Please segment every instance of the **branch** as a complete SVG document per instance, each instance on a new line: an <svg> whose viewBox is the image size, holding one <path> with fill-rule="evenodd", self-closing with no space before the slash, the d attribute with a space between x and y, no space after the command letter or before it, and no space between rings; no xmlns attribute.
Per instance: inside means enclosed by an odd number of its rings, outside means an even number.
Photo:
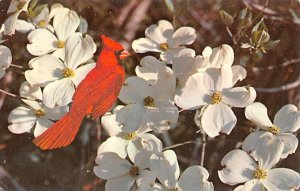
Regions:
<svg viewBox="0 0 300 191"><path fill-rule="evenodd" d="M206 144L206 133L204 133L206 132L202 133L202 144L201 157L200 164L203 168L205 156Z"/></svg>
<svg viewBox="0 0 300 191"><path fill-rule="evenodd" d="M270 70L274 69L278 67L283 67L293 64L300 62L300 58L295 58L297 59L293 59L283 62L282 64L269 66L263 67L253 67L250 69L254 72L260 72L262 70Z"/></svg>
<svg viewBox="0 0 300 191"><path fill-rule="evenodd" d="M33 101L42 102L42 100L38 99L30 98L21 96L14 94L2 89L0 89L0 92L4 94L15 98L28 100Z"/></svg>
<svg viewBox="0 0 300 191"><path fill-rule="evenodd" d="M287 91L287 90L295 88L299 86L300 84L300 75L297 80L293 82L279 86L280 87L268 88L256 88L254 89L258 92L265 93L276 93L282 91Z"/></svg>

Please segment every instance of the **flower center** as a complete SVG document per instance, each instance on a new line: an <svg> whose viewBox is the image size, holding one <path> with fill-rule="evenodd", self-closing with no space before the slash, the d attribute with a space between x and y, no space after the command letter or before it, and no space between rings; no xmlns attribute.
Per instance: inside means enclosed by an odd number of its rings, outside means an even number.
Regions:
<svg viewBox="0 0 300 191"><path fill-rule="evenodd" d="M63 73L62 71L64 78L71 77L75 76L75 74L74 70L73 70L69 68L65 68L64 70L63 68Z"/></svg>
<svg viewBox="0 0 300 191"><path fill-rule="evenodd" d="M124 137L126 140L130 140L134 139L137 135L137 133L136 132L132 132L130 133L126 133Z"/></svg>
<svg viewBox="0 0 300 191"><path fill-rule="evenodd" d="M38 117L39 118L44 116L45 115L45 111L42 109L39 109L35 110L35 114L37 118Z"/></svg>
<svg viewBox="0 0 300 191"><path fill-rule="evenodd" d="M267 172L265 170L258 168L253 172L253 176L257 179L262 179L266 178L267 174Z"/></svg>
<svg viewBox="0 0 300 191"><path fill-rule="evenodd" d="M217 91L213 93L211 97L211 103L214 104L219 104L217 103L221 102L222 98L222 96L221 92Z"/></svg>
<svg viewBox="0 0 300 191"><path fill-rule="evenodd" d="M135 177L139 175L139 167L134 165L131 167L131 168L129 173L131 177Z"/></svg>
<svg viewBox="0 0 300 191"><path fill-rule="evenodd" d="M19 1L18 6L17 4L17 9L20 10L22 10L26 3L26 2Z"/></svg>
<svg viewBox="0 0 300 191"><path fill-rule="evenodd" d="M148 96L145 98L144 99L144 105L150 107L154 107L155 105L154 99L152 97Z"/></svg>
<svg viewBox="0 0 300 191"><path fill-rule="evenodd" d="M65 42L61 40L58 40L56 43L57 48L64 48L65 46Z"/></svg>
<svg viewBox="0 0 300 191"><path fill-rule="evenodd" d="M38 26L41 28L45 28L47 24L47 21L43 20L42 20L38 22ZM58 47L58 44L57 45Z"/></svg>
<svg viewBox="0 0 300 191"><path fill-rule="evenodd" d="M268 131L273 134L276 135L280 132L280 130L277 126L273 125L270 127L268 127Z"/></svg>
<svg viewBox="0 0 300 191"><path fill-rule="evenodd" d="M160 45L160 49L164 51L166 51L170 48L169 47L167 43L161 43Z"/></svg>

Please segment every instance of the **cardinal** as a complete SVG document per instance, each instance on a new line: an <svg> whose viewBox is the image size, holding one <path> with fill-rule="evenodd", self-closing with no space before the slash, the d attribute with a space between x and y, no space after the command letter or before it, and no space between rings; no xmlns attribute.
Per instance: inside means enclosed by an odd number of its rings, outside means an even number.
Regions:
<svg viewBox="0 0 300 191"><path fill-rule="evenodd" d="M98 118L108 111L113 105L117 98L125 78L125 73L124 68L120 65L119 60L123 59L129 56L130 54L124 50L123 46L109 38L101 34L102 43L103 47L97 62L95 68L90 71L82 82L78 86L73 97L73 102L69 112L66 114L58 121L50 127L42 134L33 140L34 144L44 150L49 149L53 149L67 146L73 141L85 116L91 116L93 120Z"/></svg>

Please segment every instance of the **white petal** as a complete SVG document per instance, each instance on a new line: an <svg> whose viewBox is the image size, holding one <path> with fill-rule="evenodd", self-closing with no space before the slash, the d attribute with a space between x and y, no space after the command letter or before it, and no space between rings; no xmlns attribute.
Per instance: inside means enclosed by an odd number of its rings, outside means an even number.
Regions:
<svg viewBox="0 0 300 191"><path fill-rule="evenodd" d="M289 104L288 104L284 106L276 113L274 120L274 124L280 128L283 132L293 132L297 131L300 127L300 112L295 105Z"/></svg>
<svg viewBox="0 0 300 191"><path fill-rule="evenodd" d="M154 85L152 87L151 85L151 90L154 100L167 101L171 101L173 102L175 94L176 82L176 77L174 73L169 67L165 66L162 71L158 73L158 79Z"/></svg>
<svg viewBox="0 0 300 191"><path fill-rule="evenodd" d="M141 140L142 148L147 151L156 152L162 152L162 144L161 140L156 137L156 136L152 134L147 133L142 135L141 136Z"/></svg>
<svg viewBox="0 0 300 191"><path fill-rule="evenodd" d="M97 155L100 155L101 153L110 152L118 154L121 158L125 158L127 155L127 146L129 142L129 141L119 137L111 137L109 138L99 146L97 153Z"/></svg>
<svg viewBox="0 0 300 191"><path fill-rule="evenodd" d="M206 46L202 52L202 56L205 58L209 58L211 56L212 52L212 48L208 46Z"/></svg>
<svg viewBox="0 0 300 191"><path fill-rule="evenodd" d="M166 67L164 62L159 61L159 60L152 56L146 56L141 59L140 64L142 66L137 66L135 69L136 74L137 76L146 80L148 84L152 85L155 84L158 78L158 73L164 71L165 67Z"/></svg>
<svg viewBox="0 0 300 191"><path fill-rule="evenodd" d="M59 107L49 108L45 106L43 108L45 111L45 117L47 118L55 121L60 119L65 114L69 111L69 106L63 106Z"/></svg>
<svg viewBox="0 0 300 191"><path fill-rule="evenodd" d="M203 83L204 87L201 87L206 89L206 90L214 92L215 91L220 91L224 88L226 88L226 87L231 80L230 75L231 69L230 69L227 67L222 67L222 69L216 68L209 68L204 72L203 77Z"/></svg>
<svg viewBox="0 0 300 191"><path fill-rule="evenodd" d="M121 89L119 96L119 99L123 102L127 104L133 103L137 103L144 104L144 98L145 98L150 95L151 95L150 88L146 81L144 79L137 77L134 76L132 77L127 78L122 88Z"/></svg>
<svg viewBox="0 0 300 191"><path fill-rule="evenodd" d="M124 107L117 112L116 120L121 126L122 124L122 131L125 132L133 132L140 128L141 124L142 126L145 119L145 115L147 111L145 107L143 105L137 104L131 104Z"/></svg>
<svg viewBox="0 0 300 191"><path fill-rule="evenodd" d="M247 72L245 68L241 66L237 65L235 65L231 67L233 75L232 84L234 85L238 82L236 81L241 81L246 78L247 74Z"/></svg>
<svg viewBox="0 0 300 191"><path fill-rule="evenodd" d="M157 171L157 177L163 185L170 187L175 187L180 173L179 167L176 154L173 150L167 150L160 154L162 155L154 154L152 155L150 159L150 169L153 171Z"/></svg>
<svg viewBox="0 0 300 191"><path fill-rule="evenodd" d="M33 21L39 28L41 26L38 26L40 21L43 21L48 23L50 19L49 18L49 9L50 8L47 7L43 8L39 14L35 17L34 16Z"/></svg>
<svg viewBox="0 0 300 191"><path fill-rule="evenodd" d="M275 165L276 165L280 158L283 151L284 145L276 136L271 133L267 132L266 132L260 136L256 146L257 146L255 152L254 151L252 152L253 156L257 157L257 159L259 166L266 170L270 169Z"/></svg>
<svg viewBox="0 0 300 191"><path fill-rule="evenodd" d="M44 87L45 86L51 82L52 82L63 77L63 75L62 70L65 68L62 62L57 58L51 55L44 55L44 56L33 58L29 63L29 67L32 69L25 72L25 77L28 82L32 85L36 85Z"/></svg>
<svg viewBox="0 0 300 191"><path fill-rule="evenodd" d="M102 116L101 119L101 123L103 127L107 132L109 136L114 136L121 132L121 125L117 122L116 118L116 114L114 113L108 112Z"/></svg>
<svg viewBox="0 0 300 191"><path fill-rule="evenodd" d="M57 80L48 84L44 89L43 94L43 103L48 107L52 108L56 106L65 106L71 102L72 100L73 95L75 92L74 84L73 83L70 78L62 78L64 79Z"/></svg>
<svg viewBox="0 0 300 191"><path fill-rule="evenodd" d="M163 36L161 30L160 32L160 28L155 24L152 24L154 25L150 25L147 29L146 27L145 34L145 36L149 39L156 43L156 44L167 43L167 41L166 37Z"/></svg>
<svg viewBox="0 0 300 191"><path fill-rule="evenodd" d="M20 134L22 133L29 132L35 123L37 118L36 117L33 111L33 110L27 108L20 106L22 107L18 107L12 110L8 117L8 122L13 124L8 126L8 129L12 132L16 134Z"/></svg>
<svg viewBox="0 0 300 191"><path fill-rule="evenodd" d="M295 153L298 146L298 140L296 136L292 134L288 133L279 133L277 136L279 140L280 140L284 143L284 147L283 152L281 156L281 158L285 158L290 154L291 154Z"/></svg>
<svg viewBox="0 0 300 191"><path fill-rule="evenodd" d="M11 35L15 33L16 25L17 20L20 12L18 12L20 11L16 12L7 18L4 23L4 34L7 35Z"/></svg>
<svg viewBox="0 0 300 191"><path fill-rule="evenodd" d="M132 49L137 53L144 53L149 51L156 52L161 52L161 51L158 45L151 40L146 38L140 38L138 39L133 41L132 44Z"/></svg>
<svg viewBox="0 0 300 191"><path fill-rule="evenodd" d="M111 179L110 179L106 182L105 187L105 191L129 191L132 186L133 186L135 179L129 175L126 175Z"/></svg>
<svg viewBox="0 0 300 191"><path fill-rule="evenodd" d="M56 13L57 14L63 9L64 9L63 5L59 3L56 3L51 6L51 10L49 16L50 19L54 17L55 15L56 17Z"/></svg>
<svg viewBox="0 0 300 191"><path fill-rule="evenodd" d="M107 153L103 153L97 156L96 161L97 166L94 167L94 171L95 175L102 179L109 179L117 177L129 173L129 172L131 168L131 164L125 159L120 158L116 153L112 153L108 152Z"/></svg>
<svg viewBox="0 0 300 191"><path fill-rule="evenodd" d="M15 12L19 9L17 7L19 3L20 2L16 0L12 0L10 3L9 7L8 8L7 13L10 13Z"/></svg>
<svg viewBox="0 0 300 191"><path fill-rule="evenodd" d="M160 20L158 23L158 27L164 37L168 39L171 38L174 32L174 30L173 26L169 21L165 20Z"/></svg>
<svg viewBox="0 0 300 191"><path fill-rule="evenodd" d="M57 39L51 32L46 29L36 29L29 33L27 38L29 42L29 44L27 44L27 49L29 52L31 54L35 56L39 56L47 54L57 49L57 48L56 44L58 40Z"/></svg>
<svg viewBox="0 0 300 191"><path fill-rule="evenodd" d="M214 137L220 134L218 133L220 132L224 132L222 133L230 134L230 133L234 127L237 121L236 117L230 107L222 103L217 104L209 105L205 110L201 119L201 123L204 130L210 137Z"/></svg>
<svg viewBox="0 0 300 191"><path fill-rule="evenodd" d="M48 127L49 127L55 123L49 120L50 119L42 118L38 118L36 122L36 125L34 131L34 137L36 137L40 135L48 129Z"/></svg>
<svg viewBox="0 0 300 191"><path fill-rule="evenodd" d="M248 181L252 179L253 175L253 171L256 170L257 166L255 162L245 151L239 150L233 150L231 151L225 155L221 162L221 164L224 168L218 172L219 177L222 182L230 185L234 185Z"/></svg>
<svg viewBox="0 0 300 191"><path fill-rule="evenodd" d="M42 91L40 87L36 86L32 86L26 81L25 81L21 84L20 91L20 96L33 99L37 99L42 100ZM37 102L38 101L33 101L25 99L22 99L22 101L23 101L27 104L34 109L40 109L41 107L41 103Z"/></svg>
<svg viewBox="0 0 300 191"><path fill-rule="evenodd" d="M234 58L234 54L233 50L230 45L224 44L219 47L213 49L212 52L212 53L209 59L210 61L211 67L215 67L219 68L223 65L227 65L231 66L233 63Z"/></svg>
<svg viewBox="0 0 300 191"><path fill-rule="evenodd" d="M96 65L96 63L90 63L85 65L84 65L80 67L75 70L75 75L72 79L72 80L76 87L80 84L80 83L86 76Z"/></svg>
<svg viewBox="0 0 300 191"><path fill-rule="evenodd" d="M179 91L175 97L175 102L180 108L187 109L195 109L201 107L201 106L206 104L206 101L205 96L207 93L205 89L203 87L203 73L197 73L193 75L188 79L184 88L183 87L180 93Z"/></svg>
<svg viewBox="0 0 300 191"><path fill-rule="evenodd" d="M262 183L255 179L254 179L252 180L251 180L247 182L243 185L239 186L238 187L233 190L235 191L261 191L265 190L264 185Z"/></svg>
<svg viewBox="0 0 300 191"><path fill-rule="evenodd" d="M285 168L275 168L277 169L272 169L269 171L268 171L266 179L263 182L264 186L270 191L277 190L279 191L284 190L296 190L300 188L300 174L297 172L293 170Z"/></svg>
<svg viewBox="0 0 300 191"><path fill-rule="evenodd" d="M198 190L205 191L213 191L214 189L214 187L212 183L207 180L209 175L207 170L204 168L200 166L191 166L184 171L180 177L179 181L178 182L178 186L184 191L200 191Z"/></svg>
<svg viewBox="0 0 300 191"><path fill-rule="evenodd" d="M76 33L75 32L79 25L80 21L79 17L75 11L64 8L59 11L54 18L53 22L53 26L59 40L66 41L70 34Z"/></svg>
<svg viewBox="0 0 300 191"><path fill-rule="evenodd" d="M5 74L5 69L4 69L0 67L0 80Z"/></svg>
<svg viewBox="0 0 300 191"><path fill-rule="evenodd" d="M223 89L222 94L222 102L228 105L235 107L245 107L253 103L256 97L256 93L255 89L251 87L247 88L243 87L234 87L236 88Z"/></svg>
<svg viewBox="0 0 300 191"><path fill-rule="evenodd" d="M152 186L156 179L156 174L157 176L156 172L151 171L147 170L143 170L140 174L138 179L136 180L137 186L138 186L140 190L145 190L143 191L147 190L148 191L148 189Z"/></svg>
<svg viewBox="0 0 300 191"><path fill-rule="evenodd" d="M160 59L165 62L169 64L173 64L173 60L175 57L179 57L181 53L185 48L183 47L180 47L176 48L168 49L168 50L161 53L160 55Z"/></svg>
<svg viewBox="0 0 300 191"><path fill-rule="evenodd" d="M255 124L259 127L265 129L272 126L272 122L270 120L268 116L267 109L263 104L259 102L256 102L246 107L245 112L245 114L246 118Z"/></svg>
<svg viewBox="0 0 300 191"><path fill-rule="evenodd" d="M75 33L70 35L66 42L66 50L65 63L69 68L76 69L79 65L84 63L91 59L93 56L96 50L96 46L91 36L87 35L83 38L81 33Z"/></svg>
<svg viewBox="0 0 300 191"><path fill-rule="evenodd" d="M187 45L192 44L195 40L197 36L194 28L190 27L181 27L175 31L172 37L172 40L170 44L171 47L177 47L181 45Z"/></svg>
<svg viewBox="0 0 300 191"><path fill-rule="evenodd" d="M0 45L0 60L1 60L0 64L0 68L7 68L11 65L12 61L12 54L9 48L5 47L7 46Z"/></svg>
<svg viewBox="0 0 300 191"><path fill-rule="evenodd" d="M148 188L148 190L146 191L166 191L166 189L161 185L157 183L155 183L151 186L153 187Z"/></svg>
<svg viewBox="0 0 300 191"><path fill-rule="evenodd" d="M256 152L255 152L258 147L259 141L261 136L262 137L266 132L264 131L256 131L252 133L247 136L243 142L242 147L242 149L248 153L252 153L251 154L255 159L257 159Z"/></svg>
<svg viewBox="0 0 300 191"><path fill-rule="evenodd" d="M21 19L17 19L16 23L15 24L15 28L18 32L25 33L26 33L35 29L35 26L31 23Z"/></svg>

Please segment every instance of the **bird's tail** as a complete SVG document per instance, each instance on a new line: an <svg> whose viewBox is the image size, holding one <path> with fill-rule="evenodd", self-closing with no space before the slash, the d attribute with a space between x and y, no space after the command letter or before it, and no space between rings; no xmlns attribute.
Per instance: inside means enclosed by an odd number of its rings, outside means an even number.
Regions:
<svg viewBox="0 0 300 191"><path fill-rule="evenodd" d="M34 144L39 147L43 150L49 149L53 149L67 146L68 145L73 141L77 133L81 123L84 117L84 113L82 112L78 113L78 115L74 115L74 113L71 108L71 111L65 115L58 121L47 129L44 133L37 137L33 140Z"/></svg>

